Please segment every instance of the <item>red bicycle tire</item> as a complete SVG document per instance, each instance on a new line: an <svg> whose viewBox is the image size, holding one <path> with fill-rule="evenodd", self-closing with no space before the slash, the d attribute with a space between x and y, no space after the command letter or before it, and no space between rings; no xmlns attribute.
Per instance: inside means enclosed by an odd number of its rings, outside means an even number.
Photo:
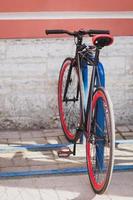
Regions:
<svg viewBox="0 0 133 200"><path fill-rule="evenodd" d="M114 120L114 116L112 106L112 102L111 104L110 98L108 94L109 93L106 93L104 89L100 88L98 88L93 97L92 104L92 113L94 109L99 98L102 98L104 102L105 102L108 107L108 109L110 117L110 122L109 122L111 126L110 141L111 139L109 161L108 168L106 172L105 179L102 181L98 183L95 176L95 172L93 168L93 162L91 158L91 146L90 142L87 141L86 144L86 153L87 163L88 173L91 185L95 193L102 194L104 193L109 185L111 178L113 169L114 157L114 149L115 133ZM89 125L90 120L88 116L88 122L87 124ZM89 132L90 128L91 129L88 125L87 130ZM89 138L90 133L88 133L88 137Z"/></svg>
<svg viewBox="0 0 133 200"><path fill-rule="evenodd" d="M67 69L68 67L69 69L71 62L74 60L71 58L67 58L63 63L61 68L59 77L58 86L58 101L59 111L60 119L62 127L63 130L66 137L68 141L73 142L75 139L76 132L74 135L69 128L67 127L67 123L65 117L65 111L64 111L62 99L63 99L62 95L63 95L62 87L63 85L63 81L64 75ZM75 69L75 73L77 77L78 80L78 75ZM75 68L74 66L73 68ZM75 128L77 128L76 126Z"/></svg>

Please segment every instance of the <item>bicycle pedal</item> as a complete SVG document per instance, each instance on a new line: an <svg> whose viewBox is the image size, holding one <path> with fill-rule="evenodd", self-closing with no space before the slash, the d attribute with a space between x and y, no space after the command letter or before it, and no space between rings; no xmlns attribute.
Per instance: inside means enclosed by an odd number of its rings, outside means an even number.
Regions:
<svg viewBox="0 0 133 200"><path fill-rule="evenodd" d="M67 147L60 149L58 152L58 157L62 158L66 158L70 156L72 153L73 155L73 153L69 147Z"/></svg>

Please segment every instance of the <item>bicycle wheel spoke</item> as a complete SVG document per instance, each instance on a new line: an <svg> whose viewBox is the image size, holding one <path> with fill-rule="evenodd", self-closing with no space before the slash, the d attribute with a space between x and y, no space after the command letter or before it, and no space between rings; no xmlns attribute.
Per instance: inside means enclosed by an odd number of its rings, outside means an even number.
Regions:
<svg viewBox="0 0 133 200"><path fill-rule="evenodd" d="M68 65L65 64L63 65L60 74L61 74L60 77L59 84L61 84L59 87L59 96L61 99L59 98L59 104L60 116L62 127L66 136L68 140L73 141L75 137L76 131L81 119L80 110L80 93L78 85L78 76L76 67L72 67L70 70L71 65L70 66L70 60Z"/></svg>

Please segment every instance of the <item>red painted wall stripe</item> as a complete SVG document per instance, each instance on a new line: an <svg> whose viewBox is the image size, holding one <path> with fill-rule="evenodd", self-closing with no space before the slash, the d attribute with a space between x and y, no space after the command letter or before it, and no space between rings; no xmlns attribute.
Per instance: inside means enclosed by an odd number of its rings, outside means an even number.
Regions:
<svg viewBox="0 0 133 200"><path fill-rule="evenodd" d="M33 11L31 12L36 11L133 11L133 0L91 0L93 1L87 0L0 0L0 12L13 12L26 11L24 12Z"/></svg>
<svg viewBox="0 0 133 200"><path fill-rule="evenodd" d="M96 19L92 19L74 20L70 20L64 19L66 20L6 20L1 20L0 23L0 27L2 27L2 28L0 32L0 38L41 38L46 37L44 33L45 29L63 29L74 30L83 28L86 29L108 29L110 30L112 35L119 36L129 35L133 35L133 20L129 19L99 19L101 20ZM54 37L56 37L55 34Z"/></svg>

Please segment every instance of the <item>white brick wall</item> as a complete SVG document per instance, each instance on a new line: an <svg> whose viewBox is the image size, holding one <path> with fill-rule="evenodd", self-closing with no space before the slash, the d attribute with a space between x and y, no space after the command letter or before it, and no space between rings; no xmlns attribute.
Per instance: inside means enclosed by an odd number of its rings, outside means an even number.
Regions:
<svg viewBox="0 0 133 200"><path fill-rule="evenodd" d="M61 64L65 57L73 55L74 51L74 43L72 39L63 40L65 39L23 39L21 40L0 40L0 128L19 128L17 129L26 128L37 128L44 127L51 128L59 126L57 98L57 90L58 76ZM113 101L116 120L117 123L122 124L129 124L133 122L133 37L116 37L114 45L103 49L101 60L105 66L107 87L109 91Z"/></svg>

